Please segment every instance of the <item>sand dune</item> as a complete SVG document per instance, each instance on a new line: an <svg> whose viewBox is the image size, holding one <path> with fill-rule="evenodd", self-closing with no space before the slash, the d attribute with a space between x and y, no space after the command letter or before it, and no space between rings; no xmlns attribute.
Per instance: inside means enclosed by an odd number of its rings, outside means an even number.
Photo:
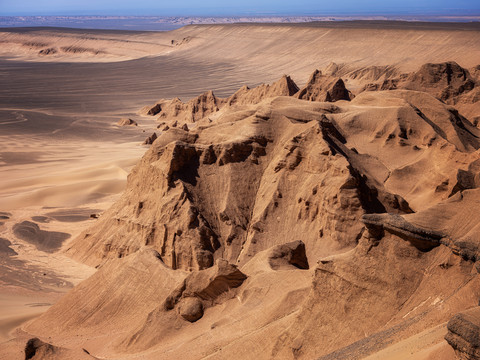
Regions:
<svg viewBox="0 0 480 360"><path fill-rule="evenodd" d="M159 36L153 33L131 32L97 31L93 30L88 33L81 30L57 30L29 28L30 29L10 29L1 32L0 39L2 46L2 56L39 61L77 61L96 62L103 61L107 62L133 59L154 54L158 55L166 53L172 48L164 36Z"/></svg>
<svg viewBox="0 0 480 360"><path fill-rule="evenodd" d="M442 339L447 321L456 313L479 304L477 220L480 135L478 126L480 33L477 25L348 22L299 25L243 24L187 27L163 33L35 29L1 30L0 103L0 248L2 320L0 357L20 356L27 341L37 336L44 342L30 342L43 358L233 358L405 358L432 359L440 355L451 358L452 350ZM139 126L123 126L122 118L134 120ZM147 145L141 143L155 131L157 138ZM27 296L38 296L42 301L23 302Z"/></svg>
<svg viewBox="0 0 480 360"><path fill-rule="evenodd" d="M372 26L361 22L351 27L331 24L311 28L307 26L252 26L242 25L188 26L171 33L192 37L192 49L180 50L187 52L194 58L203 58L207 55L213 58L236 63L246 71L251 66L259 67L267 74L287 73L302 83L312 71L312 67L326 67L330 62L347 63L356 67L362 67L376 65L393 65L404 71L411 71L423 64L429 62L458 61L462 66L469 67L477 65L479 56L477 44L478 30L473 27L468 30L458 29L453 31L440 29L424 30L406 23L397 27L384 28L380 25ZM195 43L201 44L194 48ZM201 46L201 51L196 49Z"/></svg>
<svg viewBox="0 0 480 360"><path fill-rule="evenodd" d="M0 336L0 341L4 342L14 337L11 332L22 324L36 317L47 310L51 305L53 301L47 296L22 296L17 295L15 296L2 293L0 300L2 306Z"/></svg>
<svg viewBox="0 0 480 360"><path fill-rule="evenodd" d="M479 29L476 24L444 24L397 22L354 21L350 22L320 22L308 24L240 24L192 25L168 32L147 32L68 30L7 29L1 33L2 55L12 54L36 61L114 61L176 53L189 53L189 58L206 60L211 63L226 62L237 64L245 70L254 64L269 75L277 77L283 72L298 76L304 82L313 66L324 67L330 62L351 64L357 66L394 65L406 71L427 62L457 61L466 68L477 65L479 55L476 43ZM58 43L59 51L51 55L39 55L38 51L51 46ZM272 81L271 77L263 81Z"/></svg>

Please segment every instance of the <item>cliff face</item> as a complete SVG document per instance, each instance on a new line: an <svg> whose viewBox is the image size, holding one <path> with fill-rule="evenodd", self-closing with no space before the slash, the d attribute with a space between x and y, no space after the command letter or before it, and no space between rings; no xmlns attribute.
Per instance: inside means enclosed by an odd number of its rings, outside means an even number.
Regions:
<svg viewBox="0 0 480 360"><path fill-rule="evenodd" d="M282 97L264 100L259 95L258 104L228 107L217 113L215 122L205 117L191 130L172 128L162 133L130 175L126 193L97 223L75 242L69 252L92 265L135 252L143 246L150 246L157 250L166 264L175 269L202 269L213 265L215 259L222 258L234 263L243 264L256 253L273 245L300 239L306 243L307 253L315 258L355 246L364 226L359 220L364 213L391 212L409 212L426 208L461 189L475 187L467 173L458 174L456 167L466 167L477 158L472 154L479 147L478 130L451 108L426 94L404 91L362 93L349 104L331 105Z"/></svg>
<svg viewBox="0 0 480 360"><path fill-rule="evenodd" d="M363 185L359 173L365 170L352 168L345 156L332 149L329 142L345 141L325 115L329 113L329 106L314 112L307 110L284 111L275 109L281 106L290 107L299 100L279 98L254 106L248 111L226 113L214 124L202 125L188 132L173 128L161 134L129 177L128 188L120 201L92 228L74 243L69 251L88 263L97 265L106 259L120 257L133 253L143 246L151 246L159 252L164 262L173 269L202 269L212 266L215 258L222 258L237 264L243 264L254 254L271 246L300 239L305 242L308 254L327 253L325 249L339 250L353 247L363 227L358 218L365 212L358 188Z"/></svg>

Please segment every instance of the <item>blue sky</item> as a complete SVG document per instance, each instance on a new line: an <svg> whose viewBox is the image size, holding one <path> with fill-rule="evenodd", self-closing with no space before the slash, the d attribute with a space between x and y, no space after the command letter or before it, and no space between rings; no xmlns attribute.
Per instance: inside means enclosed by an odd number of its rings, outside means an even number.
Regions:
<svg viewBox="0 0 480 360"><path fill-rule="evenodd" d="M245 0L228 2L224 0L138 0L134 1L118 0L0 0L0 15L144 15L167 16L187 16L196 15L201 16L230 15L261 15L265 14L274 15L329 15L370 14L374 15L387 14L412 14L445 15L452 14L457 15L480 14L480 0L337 0Z"/></svg>

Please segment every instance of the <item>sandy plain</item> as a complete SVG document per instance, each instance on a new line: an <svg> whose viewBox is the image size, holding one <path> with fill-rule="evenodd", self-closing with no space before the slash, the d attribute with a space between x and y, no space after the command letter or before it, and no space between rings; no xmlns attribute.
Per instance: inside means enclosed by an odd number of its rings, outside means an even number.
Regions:
<svg viewBox="0 0 480 360"><path fill-rule="evenodd" d="M373 21L369 22L321 23L294 25L267 24L193 25L169 32L90 31L67 29L0 29L0 209L1 213L0 237L10 243L6 247L14 252L0 254L1 273L0 286L0 341L4 342L16 336L21 342L10 341L0 352L0 358L21 358L20 344L26 337L19 326L43 312L76 284L95 273L95 268L76 262L60 250L68 248L70 241L96 221L89 215L103 213L117 200L125 187L127 175L148 148L141 142L158 128L155 119L141 114L139 109L160 99L180 98L185 101L211 89L218 96L228 97L245 84L251 87L275 81L283 74L289 74L299 86L303 86L314 69L327 69L331 62L344 67L345 72L372 66L393 66L399 72L410 72L429 62L454 61L466 69L478 65L480 57L480 24L440 24ZM403 358L406 351L417 359L434 358L439 346L445 346L444 331L433 330L401 344L392 345L388 358ZM361 80L347 78L345 86L354 93L364 85ZM116 124L122 118L133 118L139 126L122 127ZM50 250L40 247L52 239L59 239ZM425 349L425 337L431 346ZM386 358L380 353L374 358Z"/></svg>

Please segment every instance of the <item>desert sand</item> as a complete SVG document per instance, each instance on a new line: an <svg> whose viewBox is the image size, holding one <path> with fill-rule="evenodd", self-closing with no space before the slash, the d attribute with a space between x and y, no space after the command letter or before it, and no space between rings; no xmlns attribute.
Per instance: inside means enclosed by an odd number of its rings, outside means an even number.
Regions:
<svg viewBox="0 0 480 360"><path fill-rule="evenodd" d="M138 32L36 28L0 29L0 143L0 359L73 359L106 358L115 359L251 359L451 359L478 355L479 244L478 237L480 118L480 26L476 23L459 24L356 21L340 23L193 25L169 32Z"/></svg>

